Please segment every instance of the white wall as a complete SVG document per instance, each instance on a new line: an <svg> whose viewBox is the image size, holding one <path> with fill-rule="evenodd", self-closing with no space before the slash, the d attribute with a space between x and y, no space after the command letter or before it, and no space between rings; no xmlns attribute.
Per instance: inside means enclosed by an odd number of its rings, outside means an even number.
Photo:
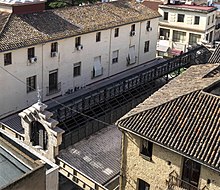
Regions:
<svg viewBox="0 0 220 190"><path fill-rule="evenodd" d="M0 65L5 69L26 83L26 78L32 76L37 75L37 84L41 90L43 101L47 100L56 96L63 95L67 92L68 89L74 89L74 87L81 87L95 82L110 76L121 72L151 60L155 58L158 24L158 18L156 18L151 20L152 31L146 32L146 21L137 23L133 23L119 27L119 37L114 37L115 28L100 31L101 33L101 41L96 43L96 32L81 35L81 44L83 45L83 49L79 51L75 49L75 37L58 40L58 57L51 57L51 43L54 41L34 46L35 48L35 54L37 57L37 62L30 65L28 65L27 52L28 47L10 51L12 54L12 64L10 65L4 66L4 52L0 53ZM26 86L11 76L5 71L1 69L0 72L0 84L1 88L0 99L0 118L22 109L33 104L37 101L37 91L26 93ZM58 82L61 82L61 92L55 94L50 96L46 96L46 89L49 85L49 72L58 68ZM103 75L92 79L92 74L94 59L97 56L101 56L101 63L103 67ZM128 55L129 47L129 46L135 45L135 53L137 57L137 61L135 64L127 66L127 62L126 58ZM81 75L73 78L73 64L81 61ZM118 63L112 64L112 52L119 49L119 54ZM149 52L144 53L144 42L150 39L150 45ZM130 36L131 24L135 24L136 35L132 37Z"/></svg>
<svg viewBox="0 0 220 190"><path fill-rule="evenodd" d="M212 42L214 39L214 33L216 21L214 18L214 22L212 22L212 18L213 14L215 19L216 15L216 11L215 11L208 13L203 12L205 13L200 12L183 10L175 9L167 9L161 6L158 10L159 12L162 16L159 20L160 24L159 25L159 29L161 28L170 29L170 36L169 40L172 41L173 37L173 32L174 30L184 32L186 32L186 39L184 43L182 45L180 42L179 46L183 45L185 44L187 48L189 44L189 35L190 33L197 34L201 35L201 41L205 39L206 35L206 34L210 34L211 31L213 31L213 35ZM177 22L178 14L183 14L185 15L184 22ZM194 25L195 16L199 16L200 20L199 25ZM168 21L164 20L163 16L164 12L169 12ZM208 26L208 19L210 16L210 22Z"/></svg>

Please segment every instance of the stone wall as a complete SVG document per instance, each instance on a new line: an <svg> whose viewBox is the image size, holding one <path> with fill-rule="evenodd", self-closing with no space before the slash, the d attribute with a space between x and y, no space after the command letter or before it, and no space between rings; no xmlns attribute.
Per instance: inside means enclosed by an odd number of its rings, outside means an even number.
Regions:
<svg viewBox="0 0 220 190"><path fill-rule="evenodd" d="M137 190L138 182L138 178L150 184L150 189L155 190L165 190L167 187L169 178L169 174L174 170L179 177L182 173L183 158L182 156L169 150L155 144L153 144L153 155L151 161L142 155L140 153L139 146L140 148L141 139L134 135L127 133L123 135L123 147L122 152L123 150L122 163L120 185L120 190ZM199 187L202 188L206 186L211 190L220 190L220 178L217 172L215 172L207 167L201 166L201 171L200 176ZM207 186L207 179L211 179L211 183Z"/></svg>

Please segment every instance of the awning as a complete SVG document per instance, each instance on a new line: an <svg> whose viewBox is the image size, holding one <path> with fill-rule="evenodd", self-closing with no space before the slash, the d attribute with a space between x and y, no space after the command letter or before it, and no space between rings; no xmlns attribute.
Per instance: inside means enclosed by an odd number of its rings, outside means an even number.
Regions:
<svg viewBox="0 0 220 190"><path fill-rule="evenodd" d="M162 52L167 52L169 48L169 46L159 45L158 45L156 50Z"/></svg>
<svg viewBox="0 0 220 190"><path fill-rule="evenodd" d="M102 71L103 71L101 63L101 56L97 56L99 57L95 57L94 60L94 67L93 65L94 71L94 77L96 77L102 75Z"/></svg>
<svg viewBox="0 0 220 190"><path fill-rule="evenodd" d="M183 53L183 51L175 49L172 49L170 53L177 56Z"/></svg>

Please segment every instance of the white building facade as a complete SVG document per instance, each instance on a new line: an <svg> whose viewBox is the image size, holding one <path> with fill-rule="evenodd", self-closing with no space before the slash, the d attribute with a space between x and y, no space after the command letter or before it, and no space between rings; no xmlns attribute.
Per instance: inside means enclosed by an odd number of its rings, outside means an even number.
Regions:
<svg viewBox="0 0 220 190"><path fill-rule="evenodd" d="M188 47L189 48L194 45L203 43L208 44L212 44L214 40L215 29L216 21L216 8L214 7L190 5L183 4L181 5L170 4L168 5L159 5L159 12L162 16L159 22L159 41L157 49L159 55L166 55L170 54L173 55L177 55L182 52L186 52Z"/></svg>
<svg viewBox="0 0 220 190"><path fill-rule="evenodd" d="M42 101L72 92L85 86L121 72L141 64L147 63L155 58L157 37L159 14L156 12L137 3L123 2L110 2L112 3L99 4L87 6L66 8L58 10L50 10L37 13L21 14L5 13L7 20L1 31L0 42L0 64L2 69L0 69L0 84L1 88L0 99L0 119L31 105L37 100L37 87L41 89ZM47 17L47 21L43 20Z"/></svg>

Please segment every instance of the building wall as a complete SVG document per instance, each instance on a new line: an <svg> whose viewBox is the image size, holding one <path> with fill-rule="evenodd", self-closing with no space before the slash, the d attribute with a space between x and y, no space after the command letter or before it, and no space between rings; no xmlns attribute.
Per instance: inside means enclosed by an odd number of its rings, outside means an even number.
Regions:
<svg viewBox="0 0 220 190"><path fill-rule="evenodd" d="M42 99L44 101L57 96L65 94L69 89L80 88L131 68L154 59L156 54L156 47L157 35L151 35L158 30L158 18L156 18L151 20L152 31L148 32L146 30L146 21L124 25L119 27L119 37L115 38L114 35L114 28L100 31L101 33L101 41L96 43L96 32L81 35L81 44L83 45L83 49L79 51L75 49L75 37L58 40L58 57L51 57L51 42L30 47L35 47L35 55L37 58L37 62L30 64L27 57L27 50L29 47L8 51L12 53L12 64L4 66L4 54L9 52L4 52L0 53L0 66L5 68L0 70L0 82L1 90L0 99L5 101L0 101L0 118L20 110L33 104L37 99L37 95L36 91L26 93L26 86L19 81L20 79L26 84L26 78L35 75L37 76L37 85L41 89ZM61 82L61 91L47 97L47 88L49 85L49 72L58 69L58 82ZM103 68L103 75L95 78L91 78L94 62L94 58L97 56L101 56L101 64ZM128 57L129 49L131 45L135 45L135 49L136 63L128 66L126 58ZM81 75L73 78L73 64L81 61ZM112 64L112 52L119 49L118 63ZM144 53L144 42L150 39L150 45L149 52ZM132 24L135 24L136 35L131 37L130 32ZM13 74L17 79L11 76L7 71Z"/></svg>
<svg viewBox="0 0 220 190"><path fill-rule="evenodd" d="M41 166L37 168L29 173L25 175L21 178L13 183L12 183L8 186L2 189L5 190L30 190L28 189L35 190L46 190L46 170L45 166Z"/></svg>
<svg viewBox="0 0 220 190"><path fill-rule="evenodd" d="M122 177L120 181L120 190L138 190L138 178L150 184L150 189L159 190L163 190L167 188L167 183L169 178L169 174L174 170L180 177L182 172L183 158L181 155L175 153L161 147L153 143L153 152L152 161L150 161L140 154L140 150L139 150L141 139L134 135L127 133L123 136L123 145L122 167L121 171L122 173ZM206 167L201 166L201 171L200 176L199 187L202 188L206 185L209 187L209 190L219 190L220 186L219 177L218 173ZM211 179L212 183L209 185L207 185L207 179ZM169 160L170 164L167 164Z"/></svg>
<svg viewBox="0 0 220 190"><path fill-rule="evenodd" d="M191 11L175 9L169 9L162 7L158 8L159 13L163 16L159 19L159 30L160 32L160 28L169 29L170 29L170 35L169 39L171 48L174 48L186 51L186 49L189 45L189 39L190 33L194 34L198 34L202 36L199 42L207 40L206 39L206 34L210 35L210 32L214 32L212 34L212 43L214 39L214 35L216 20L216 11L210 12L210 13ZM173 36L173 32L174 30L184 32L186 33L186 37L184 42L182 44L181 42L175 43L172 42ZM184 22L177 22L178 14L183 14L185 15ZM194 25L195 16L199 16L200 20L199 25ZM163 19L164 12L169 12L168 20L167 21ZM212 23L212 18L214 14L214 19ZM210 19L209 25L208 23L208 19Z"/></svg>

